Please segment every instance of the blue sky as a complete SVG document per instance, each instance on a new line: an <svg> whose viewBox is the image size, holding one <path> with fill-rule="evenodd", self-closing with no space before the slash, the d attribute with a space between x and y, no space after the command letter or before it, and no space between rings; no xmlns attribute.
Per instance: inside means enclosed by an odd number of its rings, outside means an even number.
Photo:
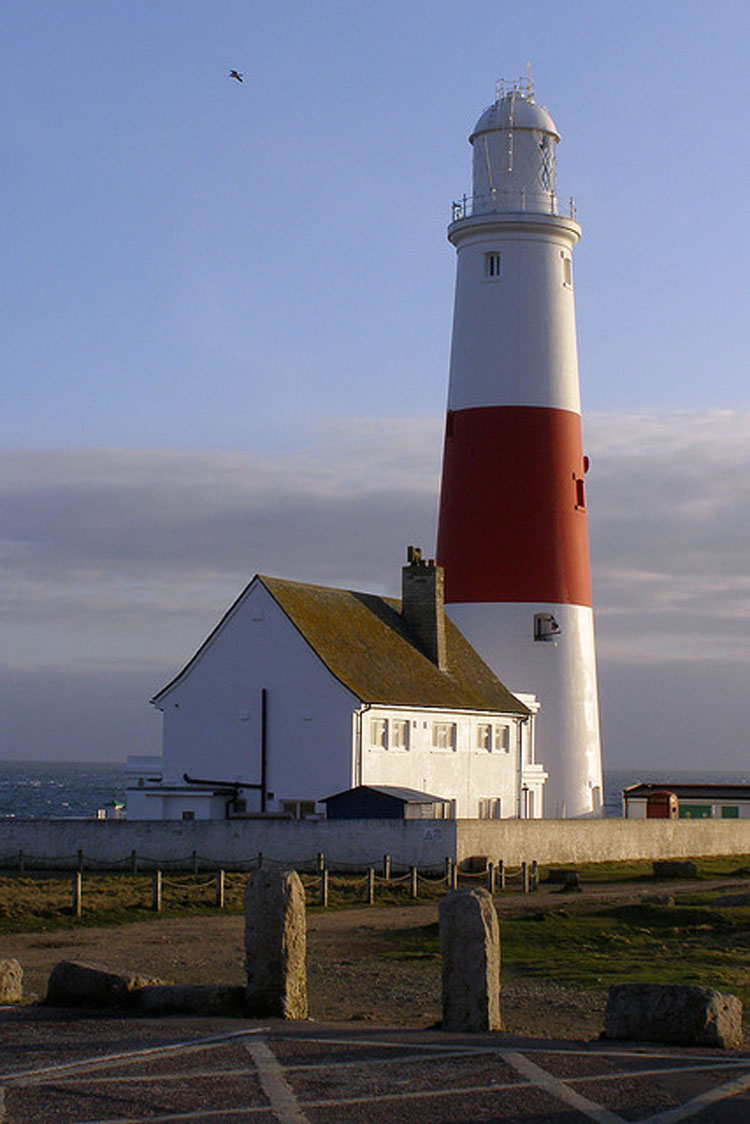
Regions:
<svg viewBox="0 0 750 1124"><path fill-rule="evenodd" d="M727 768L745 766L750 589L745 574L749 426L745 326L750 316L742 221L749 158L744 133L750 81L746 60L750 10L745 3L463 3L279 3L7 0L0 8L3 250L0 434L4 720L1 757L114 757L158 747L158 724L146 701L180 666L254 571L393 591L405 542L432 540L451 326L454 252L444 238L452 199L470 189L470 127L493 96L495 78L520 76L531 61L538 96L560 128L559 188L575 197L584 233L575 260L581 377L592 472L589 492L606 755L616 764L651 762L654 730L668 762L703 761L707 738ZM242 86L227 77L233 66L246 74Z"/></svg>

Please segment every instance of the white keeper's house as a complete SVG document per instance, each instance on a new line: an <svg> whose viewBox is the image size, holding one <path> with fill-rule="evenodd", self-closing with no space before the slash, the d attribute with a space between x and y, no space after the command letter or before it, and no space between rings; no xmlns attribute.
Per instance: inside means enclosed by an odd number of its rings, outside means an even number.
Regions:
<svg viewBox="0 0 750 1124"><path fill-rule="evenodd" d="M443 570L410 547L408 564L403 568L402 601L370 594L304 584L258 575L249 584L186 666L151 702L163 712L163 758L130 757L127 766L127 814L129 819L208 819L263 814L287 814L299 818L325 814L324 798L360 785L403 787L432 795L434 814L461 818L542 817L545 770L535 762L535 696L513 694L498 679L443 611Z"/></svg>

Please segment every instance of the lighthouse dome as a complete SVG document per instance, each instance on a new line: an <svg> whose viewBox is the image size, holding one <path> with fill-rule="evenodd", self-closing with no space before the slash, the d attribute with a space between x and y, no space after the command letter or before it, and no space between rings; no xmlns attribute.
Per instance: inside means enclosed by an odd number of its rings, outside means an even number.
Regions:
<svg viewBox="0 0 750 1124"><path fill-rule="evenodd" d="M518 90L511 90L483 112L476 124L469 139L472 144L477 136L491 132L513 129L535 130L551 134L556 140L560 139L558 131L550 115L544 107L538 104L529 96Z"/></svg>

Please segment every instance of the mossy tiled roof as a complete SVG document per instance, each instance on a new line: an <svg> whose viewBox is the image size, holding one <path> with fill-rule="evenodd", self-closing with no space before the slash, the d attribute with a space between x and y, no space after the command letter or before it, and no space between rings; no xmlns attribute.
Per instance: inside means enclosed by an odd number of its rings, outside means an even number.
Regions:
<svg viewBox="0 0 750 1124"><path fill-rule="evenodd" d="M503 712L507 714L529 714L528 708L501 683L452 622L446 617L446 670L442 671L418 649L403 626L399 600L358 592L305 584L260 575L258 579L272 596L334 676L365 703Z"/></svg>

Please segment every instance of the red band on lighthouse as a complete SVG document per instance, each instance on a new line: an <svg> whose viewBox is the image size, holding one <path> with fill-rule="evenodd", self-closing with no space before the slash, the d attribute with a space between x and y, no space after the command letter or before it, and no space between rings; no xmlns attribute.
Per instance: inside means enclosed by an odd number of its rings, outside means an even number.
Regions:
<svg viewBox="0 0 750 1124"><path fill-rule="evenodd" d="M583 476L580 416L572 411L541 407L495 406L457 410L447 416L437 554L438 563L445 568L445 603L480 602L543 602L591 606L589 555Z"/></svg>

